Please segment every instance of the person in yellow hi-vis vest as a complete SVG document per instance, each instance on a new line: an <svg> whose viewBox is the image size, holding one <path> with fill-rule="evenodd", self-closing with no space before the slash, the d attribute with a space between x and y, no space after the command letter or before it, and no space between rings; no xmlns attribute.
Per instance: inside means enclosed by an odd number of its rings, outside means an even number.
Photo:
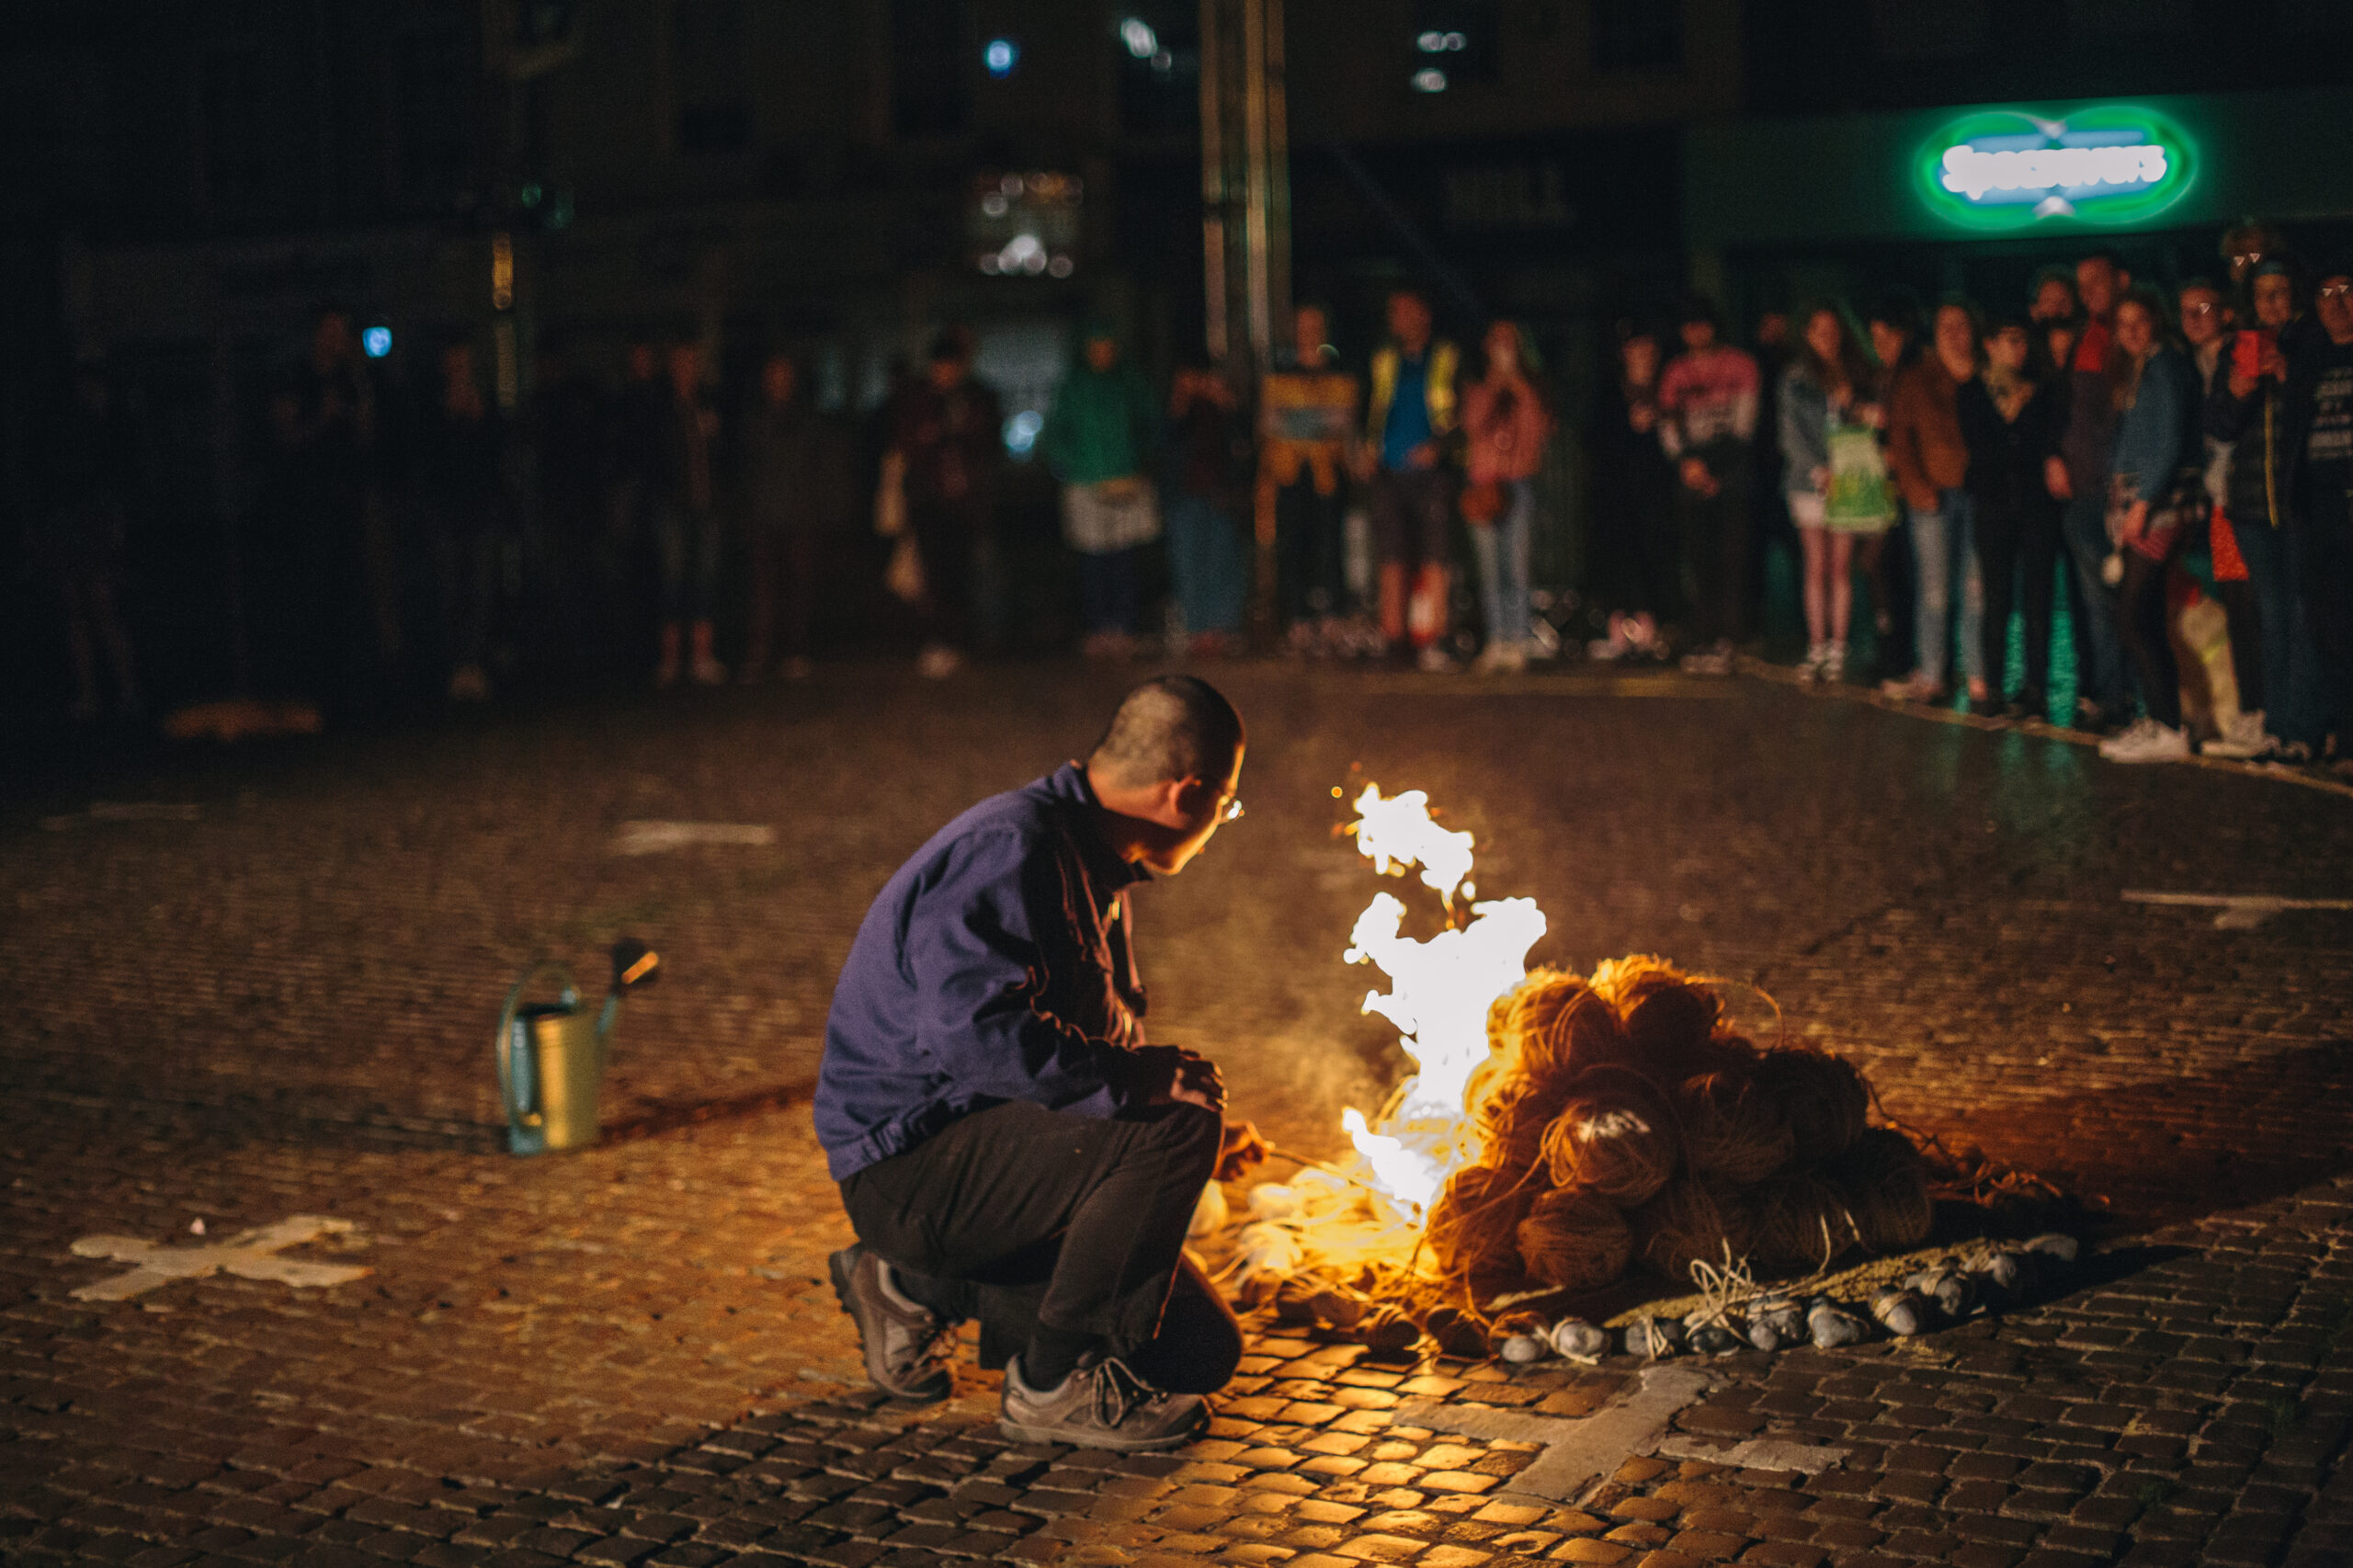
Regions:
<svg viewBox="0 0 2353 1568"><path fill-rule="evenodd" d="M1370 508L1379 570L1379 607L1381 633L1392 653L1411 645L1425 670L1450 669L1451 661L1443 645L1449 619L1453 484L1445 448L1457 427L1458 351L1452 342L1434 336L1434 317L1427 301L1415 290L1399 289L1386 301L1390 338L1373 357L1366 430Z"/></svg>
<svg viewBox="0 0 2353 1568"><path fill-rule="evenodd" d="M1328 653L1342 651L1345 606L1343 484L1361 394L1357 378L1337 369L1324 309L1306 302L1294 309L1295 354L1291 362L1262 378L1257 510L1261 546L1271 546L1276 607L1293 653Z"/></svg>

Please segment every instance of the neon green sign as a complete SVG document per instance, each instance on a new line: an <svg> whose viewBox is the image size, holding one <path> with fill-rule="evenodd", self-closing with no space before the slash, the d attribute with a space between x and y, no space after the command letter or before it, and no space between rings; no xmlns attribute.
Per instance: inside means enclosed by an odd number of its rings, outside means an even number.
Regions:
<svg viewBox="0 0 2353 1568"><path fill-rule="evenodd" d="M2067 220L2093 226L2122 226L2147 221L2177 202L2194 178L2195 150L2181 130L2165 116L2135 106L2096 106L2054 119L2022 110L1984 110L1947 125L1920 149L1916 178L1930 210L1956 225L1985 231L2017 231Z"/></svg>

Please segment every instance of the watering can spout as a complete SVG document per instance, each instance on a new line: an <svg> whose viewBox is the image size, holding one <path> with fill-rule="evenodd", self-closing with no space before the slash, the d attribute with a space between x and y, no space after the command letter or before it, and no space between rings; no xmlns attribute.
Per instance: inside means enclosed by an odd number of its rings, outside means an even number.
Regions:
<svg viewBox="0 0 2353 1568"><path fill-rule="evenodd" d="M661 958L642 941L624 938L611 949L612 983L593 1022L584 1009L570 973L558 964L541 962L526 969L508 994L497 1030L496 1055L502 1100L508 1122L508 1147L513 1153L529 1154L593 1143L597 1134L597 1097L622 994L654 979ZM560 983L560 1001L523 1006L523 993L543 976Z"/></svg>
<svg viewBox="0 0 2353 1568"><path fill-rule="evenodd" d="M616 942L610 950L612 982L597 1020L596 1033L600 1068L610 1043L610 1037L624 993L654 983L658 979L662 960L659 953L639 939L625 937Z"/></svg>

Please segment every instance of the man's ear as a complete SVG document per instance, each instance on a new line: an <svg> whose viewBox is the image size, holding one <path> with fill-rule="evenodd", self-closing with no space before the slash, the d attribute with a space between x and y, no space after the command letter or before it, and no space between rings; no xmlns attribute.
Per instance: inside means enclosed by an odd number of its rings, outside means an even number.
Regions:
<svg viewBox="0 0 2353 1568"><path fill-rule="evenodd" d="M1164 798L1181 824L1190 824L1205 809L1217 789L1195 775L1180 780L1167 781L1164 787L1168 792Z"/></svg>

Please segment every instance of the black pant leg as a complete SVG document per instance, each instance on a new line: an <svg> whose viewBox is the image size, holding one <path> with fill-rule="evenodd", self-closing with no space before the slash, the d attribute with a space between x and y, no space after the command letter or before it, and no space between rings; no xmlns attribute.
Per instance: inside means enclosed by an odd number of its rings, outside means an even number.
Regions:
<svg viewBox="0 0 2353 1568"><path fill-rule="evenodd" d="M1975 516L1975 539L1984 591L1984 607L1981 627L1982 665L1990 690L1996 699L2003 696L2006 665L2008 625L2016 597L2015 581L2019 561L2022 519L2014 508L1981 504ZM2029 676L2026 683L2030 688L2038 684Z"/></svg>
<svg viewBox="0 0 2353 1568"><path fill-rule="evenodd" d="M2059 512L2055 506L2037 506L2029 508L2021 519L2018 547L2019 590L2025 647L2024 674L2027 692L2038 695L2047 692L2053 618L2055 578L2062 546Z"/></svg>
<svg viewBox="0 0 2353 1568"><path fill-rule="evenodd" d="M2165 596L2166 562L2151 559L2129 548L2124 552L2125 571L2120 597L2120 632L2149 715L2166 726L2179 726L2179 680L2166 630Z"/></svg>
<svg viewBox="0 0 2353 1568"><path fill-rule="evenodd" d="M845 1206L862 1242L891 1262L933 1278L1011 1290L1033 1286L1051 1246L1050 1275L1035 1311L1039 1321L1060 1331L1100 1335L1125 1350L1149 1341L1157 1330L1194 1206L1215 1165L1222 1126L1219 1116L1189 1105L1155 1108L1133 1119L1107 1119L1061 1113L1025 1102L1008 1102L961 1119L904 1153L855 1174L841 1185Z"/></svg>

